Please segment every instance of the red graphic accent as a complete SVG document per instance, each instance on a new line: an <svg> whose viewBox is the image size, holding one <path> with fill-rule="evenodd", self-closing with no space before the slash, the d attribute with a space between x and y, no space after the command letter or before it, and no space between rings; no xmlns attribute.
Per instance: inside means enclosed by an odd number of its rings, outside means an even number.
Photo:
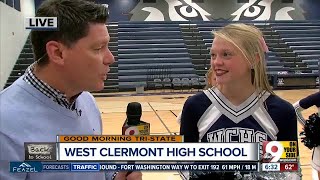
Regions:
<svg viewBox="0 0 320 180"><path fill-rule="evenodd" d="M135 130L130 130L129 135L134 135L135 134Z"/></svg>
<svg viewBox="0 0 320 180"><path fill-rule="evenodd" d="M298 163L280 163L280 171L298 171Z"/></svg>
<svg viewBox="0 0 320 180"><path fill-rule="evenodd" d="M271 148L272 152L277 152L278 151L278 147L276 146L274 146Z"/></svg>

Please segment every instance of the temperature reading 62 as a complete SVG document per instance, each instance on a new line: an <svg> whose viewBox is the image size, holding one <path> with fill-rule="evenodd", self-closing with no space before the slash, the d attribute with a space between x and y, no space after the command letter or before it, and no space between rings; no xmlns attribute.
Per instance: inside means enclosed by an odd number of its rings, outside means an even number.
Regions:
<svg viewBox="0 0 320 180"><path fill-rule="evenodd" d="M281 163L280 168L281 171L297 171L298 169L298 164L296 163Z"/></svg>
<svg viewBox="0 0 320 180"><path fill-rule="evenodd" d="M285 164L285 170L292 170L294 166L294 164Z"/></svg>

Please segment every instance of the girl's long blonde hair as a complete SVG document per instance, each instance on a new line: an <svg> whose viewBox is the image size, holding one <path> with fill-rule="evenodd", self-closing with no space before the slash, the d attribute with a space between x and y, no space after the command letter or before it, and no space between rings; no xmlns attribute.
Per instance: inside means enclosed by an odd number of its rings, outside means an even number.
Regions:
<svg viewBox="0 0 320 180"><path fill-rule="evenodd" d="M215 86L216 85L215 82L215 77L212 67L210 67L210 68L205 75L206 77L206 81L207 83L204 89L208 89Z"/></svg>

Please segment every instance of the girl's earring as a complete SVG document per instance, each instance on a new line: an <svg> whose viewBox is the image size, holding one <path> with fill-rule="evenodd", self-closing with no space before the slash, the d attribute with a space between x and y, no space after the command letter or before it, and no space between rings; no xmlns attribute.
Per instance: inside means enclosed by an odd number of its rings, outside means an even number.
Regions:
<svg viewBox="0 0 320 180"><path fill-rule="evenodd" d="M252 86L254 83L254 79L255 73L254 69L251 69L251 80Z"/></svg>

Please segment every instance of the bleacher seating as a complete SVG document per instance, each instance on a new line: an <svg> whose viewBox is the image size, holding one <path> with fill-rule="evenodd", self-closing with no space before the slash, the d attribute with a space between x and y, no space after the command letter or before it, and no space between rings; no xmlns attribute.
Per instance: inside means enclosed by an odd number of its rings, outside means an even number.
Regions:
<svg viewBox="0 0 320 180"><path fill-rule="evenodd" d="M204 76L210 65L210 59L209 50L211 47L213 38L212 31L220 28L231 22L225 21L219 21L217 22L125 22L112 23L108 25L109 32L111 39L109 47L115 57L116 62L112 65L106 82L104 92L111 92L132 90L141 85L148 89L166 89L170 88L174 89L193 88L202 89L206 84ZM277 88L283 88L288 80L282 78L289 78L291 83L295 79L302 79L300 84L291 84L285 87L304 87L302 81L308 81L307 85L312 85L314 80L319 74L320 44L320 21L265 21L261 22L245 22L254 24L264 33L266 41L271 51L267 53L266 60L267 72L269 76L271 85ZM30 40L27 41L15 65L7 82L6 87L22 75L27 67L34 62Z"/></svg>
<svg viewBox="0 0 320 180"><path fill-rule="evenodd" d="M139 22L134 23L128 22L119 22L119 44L118 48L119 66L119 88L122 90L132 90L136 87L136 83L143 84L146 88L150 89L162 87L171 88L171 80L174 78L185 78L197 77L187 48L182 36L178 23L163 23L155 22L151 23Z"/></svg>
<svg viewBox="0 0 320 180"><path fill-rule="evenodd" d="M298 66L295 69L296 73L288 74L292 77L296 76L297 78L301 78L304 82L305 85L311 84L315 84L319 83L316 80L319 75L319 70L318 65L320 57L320 21L313 21L307 22L309 21L302 22L296 21L290 22L275 22L271 23L273 30L278 33L283 42L284 42L295 56L296 57L291 64Z"/></svg>

